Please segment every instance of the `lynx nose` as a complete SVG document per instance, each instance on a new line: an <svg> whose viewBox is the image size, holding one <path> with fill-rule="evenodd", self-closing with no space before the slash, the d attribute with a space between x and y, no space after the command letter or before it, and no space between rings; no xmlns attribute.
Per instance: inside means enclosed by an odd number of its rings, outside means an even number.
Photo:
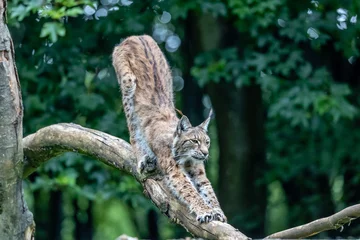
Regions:
<svg viewBox="0 0 360 240"><path fill-rule="evenodd" d="M201 152L205 158L207 158L209 154L208 150L206 149L201 149Z"/></svg>

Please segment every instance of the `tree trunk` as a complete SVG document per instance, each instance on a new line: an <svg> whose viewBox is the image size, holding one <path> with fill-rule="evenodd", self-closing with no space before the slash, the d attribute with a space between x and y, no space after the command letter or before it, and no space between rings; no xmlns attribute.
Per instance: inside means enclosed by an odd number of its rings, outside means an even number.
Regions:
<svg viewBox="0 0 360 240"><path fill-rule="evenodd" d="M22 180L23 162L22 133L22 122L23 112L19 81L15 64L13 45L11 37L6 24L6 1L0 0L0 239L32 239L35 227L32 214L28 209L23 198Z"/></svg>
<svg viewBox="0 0 360 240"><path fill-rule="evenodd" d="M154 240L158 240L159 238L158 218L158 214L157 213L154 209L150 209L147 214L148 232L149 230L148 237L149 239Z"/></svg>
<svg viewBox="0 0 360 240"><path fill-rule="evenodd" d="M88 205L86 209L82 209L79 205L79 204L76 197L73 201L74 210L75 216L74 214L75 224L75 239L80 240L85 240L92 239L93 237L93 222L92 205L93 205L92 201L88 200Z"/></svg>
<svg viewBox="0 0 360 240"><path fill-rule="evenodd" d="M185 30L185 34L184 39L188 39L186 40L182 47L186 50L182 51L186 53L183 60L184 64L183 69L183 75L185 83L182 92L182 111L190 120L193 125L197 125L203 122L204 118L203 111L204 107L202 102L203 92L198 85L191 75L191 68L194 64L194 59L201 50L194 40L196 39L196 34L193 28L193 23L194 18L190 15L184 22Z"/></svg>
<svg viewBox="0 0 360 240"><path fill-rule="evenodd" d="M221 83L211 85L209 89L216 115L220 154L219 167L219 199L222 205L224 211L230 223L244 230L250 235L257 238L263 236L264 232L264 218L258 218L255 216L265 216L266 204L266 186L260 181L263 175L265 160L265 153L262 100L261 95L261 90L259 86L249 86L238 89L231 84Z"/></svg>
<svg viewBox="0 0 360 240"><path fill-rule="evenodd" d="M63 210L62 192L59 190L53 190L55 191L50 191L49 208L47 213L48 225L47 223L48 235L48 239L57 240L61 240L61 224L63 220Z"/></svg>

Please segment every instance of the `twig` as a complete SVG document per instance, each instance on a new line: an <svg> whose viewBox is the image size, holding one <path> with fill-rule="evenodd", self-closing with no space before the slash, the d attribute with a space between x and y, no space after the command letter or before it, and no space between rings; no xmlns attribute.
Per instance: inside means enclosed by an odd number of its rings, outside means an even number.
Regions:
<svg viewBox="0 0 360 240"><path fill-rule="evenodd" d="M325 231L336 229L342 229L344 224L349 223L354 220L360 217L360 203L346 208L337 213L325 218L322 218L306 224L289 229L269 235L265 238L277 238L286 239L305 238L319 233Z"/></svg>

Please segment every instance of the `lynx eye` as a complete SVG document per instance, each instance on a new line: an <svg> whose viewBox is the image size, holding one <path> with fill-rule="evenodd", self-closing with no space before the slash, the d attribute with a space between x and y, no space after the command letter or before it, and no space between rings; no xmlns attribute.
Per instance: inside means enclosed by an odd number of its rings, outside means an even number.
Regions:
<svg viewBox="0 0 360 240"><path fill-rule="evenodd" d="M206 141L206 145L210 145L210 140L208 138Z"/></svg>
<svg viewBox="0 0 360 240"><path fill-rule="evenodd" d="M195 139L190 139L192 140L188 140L192 143L195 144L199 144L199 141Z"/></svg>

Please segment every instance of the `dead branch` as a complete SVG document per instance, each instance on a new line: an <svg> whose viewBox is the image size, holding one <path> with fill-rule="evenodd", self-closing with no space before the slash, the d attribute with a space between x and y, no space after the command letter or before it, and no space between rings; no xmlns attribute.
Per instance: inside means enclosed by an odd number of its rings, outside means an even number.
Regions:
<svg viewBox="0 0 360 240"><path fill-rule="evenodd" d="M334 214L328 217L319 219L309 223L289 229L276 233L272 234L265 238L291 239L304 238L315 235L321 232L331 230L342 229L344 224L349 223L354 220L360 217L360 203L346 208L337 213Z"/></svg>
<svg viewBox="0 0 360 240"><path fill-rule="evenodd" d="M123 140L102 132L82 127L75 124L56 124L41 129L23 139L23 143L25 160L23 177L25 178L33 172L43 163L54 157L66 152L77 152L98 159L106 164L131 174L141 183L144 188L144 192L153 202L158 207L161 212L167 216L173 221L181 225L194 235L200 237L208 239L250 239L229 224L215 221L205 224L199 224L194 215L189 214L187 207L181 204L168 190L162 180L146 179L136 171L136 161L130 145Z"/></svg>

